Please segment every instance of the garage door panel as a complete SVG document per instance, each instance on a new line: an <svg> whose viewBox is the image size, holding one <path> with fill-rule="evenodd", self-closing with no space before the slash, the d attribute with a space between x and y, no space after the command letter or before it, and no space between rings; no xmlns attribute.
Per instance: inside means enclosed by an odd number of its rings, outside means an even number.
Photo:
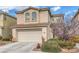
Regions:
<svg viewBox="0 0 79 59"><path fill-rule="evenodd" d="M38 40L38 43L41 39L41 34L42 36L41 31L36 31L32 30L34 31L30 30L26 30L24 31L18 31L18 37L17 35L18 39L17 37L18 41L25 42L37 42Z"/></svg>

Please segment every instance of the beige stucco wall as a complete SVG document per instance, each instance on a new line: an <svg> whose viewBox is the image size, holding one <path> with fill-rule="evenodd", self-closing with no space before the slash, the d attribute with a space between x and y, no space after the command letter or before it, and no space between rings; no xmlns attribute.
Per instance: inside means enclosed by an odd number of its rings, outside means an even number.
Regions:
<svg viewBox="0 0 79 59"><path fill-rule="evenodd" d="M48 25L48 39L54 38L53 37L53 35L52 30Z"/></svg>
<svg viewBox="0 0 79 59"><path fill-rule="evenodd" d="M0 15L0 26L9 26L16 25L16 18L11 17L7 15L1 14ZM5 17L5 18L4 19L4 17Z"/></svg>
<svg viewBox="0 0 79 59"><path fill-rule="evenodd" d="M48 23L49 19L49 15L48 11L40 11L40 12L37 10L30 9L30 10L24 12L24 13L18 14L17 15L17 24L25 24L38 23ZM32 12L34 12L32 11L37 12L37 21L32 21ZM30 13L30 21L26 22L25 19L25 12L26 14L27 12Z"/></svg>
<svg viewBox="0 0 79 59"><path fill-rule="evenodd" d="M40 11L40 23L48 23L49 19L49 15L48 11Z"/></svg>
<svg viewBox="0 0 79 59"><path fill-rule="evenodd" d="M11 39L12 37L12 31L11 26L17 25L16 24L16 18L10 16L6 14L2 14L4 15L3 19L4 17L3 22L2 34L3 38Z"/></svg>
<svg viewBox="0 0 79 59"><path fill-rule="evenodd" d="M79 13L77 18L78 20L79 22Z"/></svg>
<svg viewBox="0 0 79 59"><path fill-rule="evenodd" d="M3 26L3 14L0 14L0 26Z"/></svg>
<svg viewBox="0 0 79 59"><path fill-rule="evenodd" d="M7 27L13 26L17 24L16 18L11 17L7 15L4 15L5 18L3 22L4 26L9 26Z"/></svg>
<svg viewBox="0 0 79 59"><path fill-rule="evenodd" d="M42 30L42 36L45 40L46 42L48 37L48 35L47 37L48 33L48 28L47 27L43 27Z"/></svg>
<svg viewBox="0 0 79 59"><path fill-rule="evenodd" d="M7 15L1 14L0 15L0 26L11 26L16 24L16 19ZM4 17L5 17L5 18L4 19Z"/></svg>
<svg viewBox="0 0 79 59"><path fill-rule="evenodd" d="M79 21L79 13L77 18L78 18Z"/></svg>
<svg viewBox="0 0 79 59"><path fill-rule="evenodd" d="M14 27L12 30L12 38L13 36L12 41L17 41L16 37L17 37L16 33L16 29Z"/></svg>
<svg viewBox="0 0 79 59"><path fill-rule="evenodd" d="M2 36L2 27L0 27L0 36Z"/></svg>
<svg viewBox="0 0 79 59"><path fill-rule="evenodd" d="M24 20L24 13L20 14L18 14L16 15L17 19L17 24L24 24L25 23Z"/></svg>
<svg viewBox="0 0 79 59"><path fill-rule="evenodd" d="M11 28L8 27L15 25L16 25L16 18L14 18L5 13L6 14L2 13L0 15L0 36L4 37L2 38L6 37L10 37L12 35L12 31ZM4 29L4 27L5 27L5 28Z"/></svg>

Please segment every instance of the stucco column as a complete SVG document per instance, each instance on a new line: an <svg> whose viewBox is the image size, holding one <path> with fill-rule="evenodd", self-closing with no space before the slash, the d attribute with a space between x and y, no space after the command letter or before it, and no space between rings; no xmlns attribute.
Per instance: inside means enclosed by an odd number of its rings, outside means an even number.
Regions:
<svg viewBox="0 0 79 59"><path fill-rule="evenodd" d="M0 36L2 36L2 27L0 27Z"/></svg>
<svg viewBox="0 0 79 59"><path fill-rule="evenodd" d="M47 41L47 29L48 28L44 27L42 29L42 39L45 41Z"/></svg>
<svg viewBox="0 0 79 59"><path fill-rule="evenodd" d="M16 36L16 29L12 29L12 37L13 35L12 41L14 41L12 42L17 41Z"/></svg>

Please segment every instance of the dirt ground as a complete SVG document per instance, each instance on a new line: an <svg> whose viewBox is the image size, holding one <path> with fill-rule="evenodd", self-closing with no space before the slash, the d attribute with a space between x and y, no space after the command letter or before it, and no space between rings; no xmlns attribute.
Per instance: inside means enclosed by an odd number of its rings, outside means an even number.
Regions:
<svg viewBox="0 0 79 59"><path fill-rule="evenodd" d="M0 40L0 46L5 45L13 42L9 41L4 41Z"/></svg>

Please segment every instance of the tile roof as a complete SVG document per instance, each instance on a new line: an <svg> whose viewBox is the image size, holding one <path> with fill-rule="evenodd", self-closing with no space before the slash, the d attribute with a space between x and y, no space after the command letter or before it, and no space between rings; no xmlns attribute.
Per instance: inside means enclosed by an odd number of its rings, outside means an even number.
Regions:
<svg viewBox="0 0 79 59"><path fill-rule="evenodd" d="M16 13L22 13L30 9L39 10L39 11L46 10L50 10L47 8L37 8L33 7L29 7L21 11L17 11Z"/></svg>
<svg viewBox="0 0 79 59"><path fill-rule="evenodd" d="M52 14L51 16L53 17L54 16L64 16L64 14Z"/></svg>

